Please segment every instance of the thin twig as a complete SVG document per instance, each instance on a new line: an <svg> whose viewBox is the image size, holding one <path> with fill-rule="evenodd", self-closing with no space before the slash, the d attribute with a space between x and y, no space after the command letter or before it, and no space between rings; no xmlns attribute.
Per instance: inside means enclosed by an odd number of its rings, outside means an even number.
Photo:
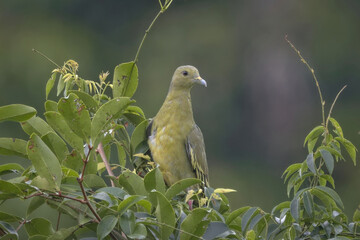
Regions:
<svg viewBox="0 0 360 240"><path fill-rule="evenodd" d="M291 47L298 55L303 63L305 64L312 74L313 78L315 81L316 86L318 91L321 103L322 113L322 122L325 128L325 112L324 108L325 102L323 99L321 90L316 76L314 70L302 56L299 50L297 50L295 46L294 46L290 40L288 40L287 35L285 35L285 39Z"/></svg>
<svg viewBox="0 0 360 240"><path fill-rule="evenodd" d="M102 143L99 143L98 148L97 146L97 151L100 155L102 160L104 163L106 169L109 175L110 176L115 177L114 173L113 173L110 165L108 161L105 153L104 150ZM113 187L115 187L115 185L112 179L110 179L111 185Z"/></svg>
<svg viewBox="0 0 360 240"><path fill-rule="evenodd" d="M52 63L57 67L60 69L61 69L61 67L51 59L41 52L35 49L32 49L32 51L39 54L46 59Z"/></svg>
<svg viewBox="0 0 360 240"><path fill-rule="evenodd" d="M347 86L346 84L338 93L335 98L330 108L326 122L325 128L327 129L328 127L328 123L332 113L333 108L338 98L342 92Z"/></svg>
<svg viewBox="0 0 360 240"><path fill-rule="evenodd" d="M19 225L16 229L16 232L18 232L21 228L27 221L28 220L22 220Z"/></svg>
<svg viewBox="0 0 360 240"><path fill-rule="evenodd" d="M60 221L61 217L61 213L59 210L57 221L56 227L56 231L60 230L59 229Z"/></svg>
<svg viewBox="0 0 360 240"><path fill-rule="evenodd" d="M153 25L159 16L164 12L163 7L161 9L155 17L149 26L146 30L141 42L136 53L134 60L135 63L137 63L140 51L145 40L147 36Z"/></svg>

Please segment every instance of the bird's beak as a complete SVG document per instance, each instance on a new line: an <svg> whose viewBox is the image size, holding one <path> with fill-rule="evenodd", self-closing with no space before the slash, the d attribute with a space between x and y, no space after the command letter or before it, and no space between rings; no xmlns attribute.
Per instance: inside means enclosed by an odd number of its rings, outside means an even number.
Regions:
<svg viewBox="0 0 360 240"><path fill-rule="evenodd" d="M207 82L199 76L195 78L195 83L196 83L203 86L207 87Z"/></svg>

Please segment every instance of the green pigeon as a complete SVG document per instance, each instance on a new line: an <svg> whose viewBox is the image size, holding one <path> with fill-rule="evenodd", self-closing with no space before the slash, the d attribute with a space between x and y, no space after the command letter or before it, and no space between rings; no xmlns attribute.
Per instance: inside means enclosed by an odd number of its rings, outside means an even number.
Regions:
<svg viewBox="0 0 360 240"><path fill-rule="evenodd" d="M158 164L164 178L166 184L169 186L182 179L189 178L197 178L202 180L204 186L209 186L207 158L206 157L204 140L201 130L196 124L194 120L191 101L190 91L195 84L201 85L207 87L206 81L200 77L198 70L194 66L179 66L174 73L167 96L157 115L153 118L148 127L148 143L153 160Z"/></svg>

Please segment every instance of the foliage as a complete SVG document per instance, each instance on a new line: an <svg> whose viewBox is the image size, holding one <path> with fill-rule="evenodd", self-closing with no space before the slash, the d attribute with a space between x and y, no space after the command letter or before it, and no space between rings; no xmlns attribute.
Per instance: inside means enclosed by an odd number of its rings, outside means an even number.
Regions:
<svg viewBox="0 0 360 240"><path fill-rule="evenodd" d="M11 178L0 179L0 198L3 202L17 198L30 202L24 219L9 212L0 212L0 235L5 239L19 239L18 230L24 227L30 239L83 239L91 237L101 239L265 239L359 239L360 210L356 210L350 222L343 212L344 205L335 190L335 183L332 175L336 161L343 160L345 151L356 165L356 147L344 137L341 125L330 115L339 93L325 118L324 101L314 72L293 45L289 43L312 72L320 94L323 122L308 134L305 141L309 153L303 162L290 165L284 172L284 178L290 200L279 204L268 214L260 208L247 206L231 211L225 194L234 191L230 189L196 189L199 179L184 179L169 187L165 186L162 175L149 156L145 132L148 123L141 108L131 99L138 85L138 69L136 63L143 43L154 22L171 4L171 0L159 1L161 9L146 32L133 61L116 66L112 82L107 80L108 72L99 74L99 81L86 80L77 75L79 64L73 60L66 61L63 66L57 65L46 85L46 99L56 83L57 96L64 94L58 101L46 100L44 118L38 117L35 109L29 106L17 104L0 107L0 121L14 121L19 123L30 139L0 138L0 154L25 158L32 163L27 168L15 163L0 165L0 176L11 174ZM60 229L46 218L31 217L44 203L56 209L60 216L65 214L76 220L77 225Z"/></svg>

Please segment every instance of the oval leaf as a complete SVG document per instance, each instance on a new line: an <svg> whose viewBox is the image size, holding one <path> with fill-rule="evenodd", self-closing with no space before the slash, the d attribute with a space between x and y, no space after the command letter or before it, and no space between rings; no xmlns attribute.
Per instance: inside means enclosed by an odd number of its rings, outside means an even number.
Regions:
<svg viewBox="0 0 360 240"><path fill-rule="evenodd" d="M294 198L291 202L290 207L290 212L292 216L295 220L296 221L298 222L300 217L300 199L298 197Z"/></svg>
<svg viewBox="0 0 360 240"><path fill-rule="evenodd" d="M124 187L124 188L129 194L134 195L144 195L144 196L148 195L148 194L145 188L143 179L139 176L129 171L125 171L120 175L118 180L120 185Z"/></svg>
<svg viewBox="0 0 360 240"><path fill-rule="evenodd" d="M92 136L93 143L101 141L100 140L100 134L104 135L106 133L107 129L107 125L114 119L120 116L120 115L129 104L133 102L133 101L128 98L124 97L120 98L116 98L111 100L100 107L99 109L95 114L91 124L91 138Z"/></svg>
<svg viewBox="0 0 360 240"><path fill-rule="evenodd" d="M310 192L309 191L305 191L303 195L303 201L305 209L305 210L310 217L314 216L313 215L314 209L314 204L312 196Z"/></svg>
<svg viewBox="0 0 360 240"><path fill-rule="evenodd" d="M136 127L133 132L131 138L131 145L132 153L135 153L135 150L138 145L147 139L146 134L146 129L148 125L148 124L147 120L145 120Z"/></svg>
<svg viewBox="0 0 360 240"><path fill-rule="evenodd" d="M157 220L160 224L160 235L161 235L160 239L169 239L170 236L174 230L174 227L176 222L174 209L172 207L170 203L167 199L162 193L155 191L154 191L150 193L150 197L154 199L156 199L157 203L155 214L157 218Z"/></svg>
<svg viewBox="0 0 360 240"><path fill-rule="evenodd" d="M25 158L27 158L27 153L26 148L27 142L21 139L11 138L0 138L0 154L5 155L13 155Z"/></svg>
<svg viewBox="0 0 360 240"><path fill-rule="evenodd" d="M113 81L113 96L114 98L119 97L132 97L136 90L138 83L138 69L136 64L132 61L133 62L123 63L115 67Z"/></svg>
<svg viewBox="0 0 360 240"><path fill-rule="evenodd" d="M35 133L39 136L42 136L49 132L54 132L54 131L44 120L39 117L36 116L24 122L21 122L21 126L24 131L29 135L33 134L31 133Z"/></svg>
<svg viewBox="0 0 360 240"><path fill-rule="evenodd" d="M86 108L85 104L83 103L77 95L71 93L65 98L61 98L58 103L58 110L64 118L67 124L71 130L83 139L90 140L91 130L91 122L89 112Z"/></svg>
<svg viewBox="0 0 360 240"><path fill-rule="evenodd" d="M47 99L49 94L53 87L55 83L57 73L55 72L53 73L52 74L50 78L47 82L46 87L46 99Z"/></svg>
<svg viewBox="0 0 360 240"><path fill-rule="evenodd" d="M60 113L54 111L50 111L45 113L45 116L47 121L53 129L55 129L64 140L72 147L77 150L79 151L77 152L83 153L83 140L77 135L73 132L67 124L64 118Z"/></svg>
<svg viewBox="0 0 360 240"><path fill-rule="evenodd" d="M117 208L118 214L121 216L124 212L125 214L126 210L141 200L145 198L145 196L133 195L131 196L130 196L124 200L118 205L118 210Z"/></svg>
<svg viewBox="0 0 360 240"><path fill-rule="evenodd" d="M334 167L334 159L331 153L324 149L320 149L320 153L325 162L325 164L329 172L329 174L332 174Z"/></svg>
<svg viewBox="0 0 360 240"><path fill-rule="evenodd" d="M159 168L155 168L145 175L144 180L144 184L147 191L150 192L155 189L156 190L164 194L165 192L165 183L163 177Z"/></svg>
<svg viewBox="0 0 360 240"><path fill-rule="evenodd" d="M38 175L48 181L49 185L52 189L46 189L49 190L58 190L61 182L62 174L61 167L59 161L55 155L46 144L42 141L40 137L35 134L32 134L28 143L27 148L28 157L32 162Z"/></svg>
<svg viewBox="0 0 360 240"><path fill-rule="evenodd" d="M343 203L339 195L332 189L328 187L324 186L316 186L315 188L325 193L331 197L343 210L344 206Z"/></svg>
<svg viewBox="0 0 360 240"><path fill-rule="evenodd" d="M115 216L111 215L108 215L104 217L98 225L97 228L97 233L98 239L103 239L108 235L109 235L116 225L116 224L118 220Z"/></svg>
<svg viewBox="0 0 360 240"><path fill-rule="evenodd" d="M310 171L316 175L317 174L314 158L312 151L311 153L309 153L306 159L307 165Z"/></svg>
<svg viewBox="0 0 360 240"><path fill-rule="evenodd" d="M181 229L182 230L180 234L180 240L188 240L195 236L194 235L200 238L204 233L206 230L207 225L203 226L202 224L202 220L209 214L209 211L203 208L197 208L192 211L184 220L181 224L180 230ZM196 234L195 233L198 229L201 224L202 230L200 233Z"/></svg>
<svg viewBox="0 0 360 240"><path fill-rule="evenodd" d="M180 180L172 185L173 186L170 186L166 192L165 196L170 200L182 191L184 191L188 188L194 185L202 183L203 182L199 179L191 178L186 178L188 179L184 179Z"/></svg>
<svg viewBox="0 0 360 240"><path fill-rule="evenodd" d="M1 106L0 109L0 122L3 121L13 121L20 122L25 121L33 117L37 112L34 108L26 105L18 104L10 104L12 105Z"/></svg>

